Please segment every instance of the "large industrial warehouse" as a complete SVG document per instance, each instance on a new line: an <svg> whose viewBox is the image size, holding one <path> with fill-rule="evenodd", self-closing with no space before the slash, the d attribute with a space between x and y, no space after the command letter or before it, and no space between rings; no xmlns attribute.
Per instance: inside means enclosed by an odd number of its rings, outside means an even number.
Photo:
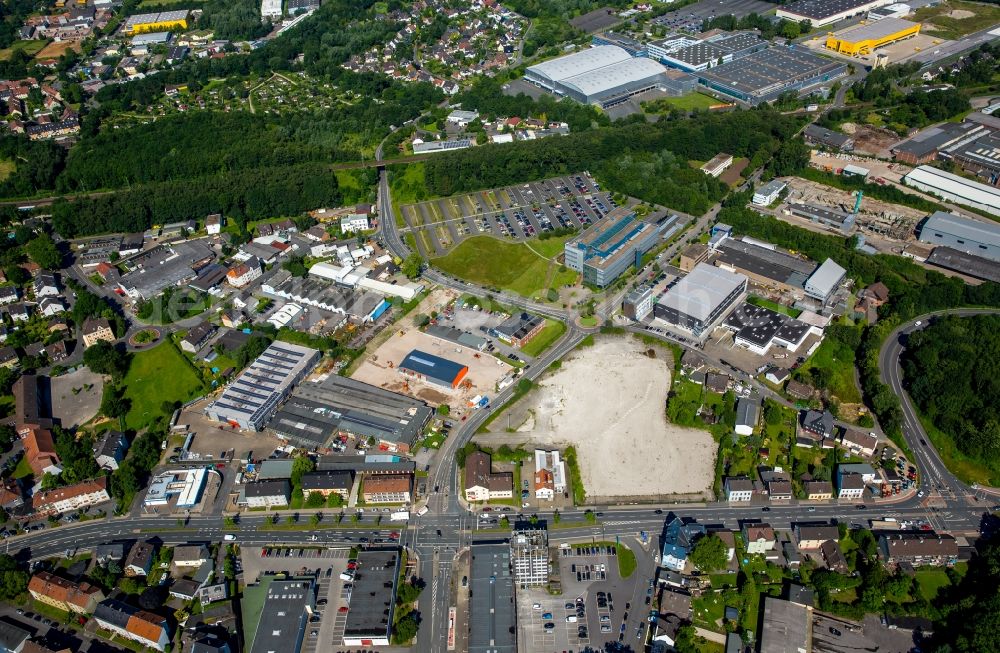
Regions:
<svg viewBox="0 0 1000 653"><path fill-rule="evenodd" d="M645 57L634 58L620 46L602 45L528 67L525 74L525 79L558 95L566 96L585 104L595 104L606 108L625 101L637 94L654 88L666 82L666 67Z"/></svg>
<svg viewBox="0 0 1000 653"><path fill-rule="evenodd" d="M706 263L700 263L686 276L679 281L658 300L654 307L655 317L686 330L699 337L708 332L711 326L725 314L746 291L748 281L746 276L718 268Z"/></svg>
<svg viewBox="0 0 1000 653"><path fill-rule="evenodd" d="M839 53L851 56L857 56L870 55L878 48L918 35L920 30L921 24L893 17L889 17L863 25L859 25L829 36L826 41L826 47Z"/></svg>
<svg viewBox="0 0 1000 653"><path fill-rule="evenodd" d="M1000 188L972 181L951 173L922 164L904 176L903 180L905 184L927 192L944 199L985 211L991 214L1000 216Z"/></svg>
<svg viewBox="0 0 1000 653"><path fill-rule="evenodd" d="M920 230L919 238L922 242L940 246L945 246L980 257L1000 262L1000 225L962 217L941 211L937 211L926 219Z"/></svg>
<svg viewBox="0 0 1000 653"><path fill-rule="evenodd" d="M206 407L205 411L208 417L223 422L227 422L241 429L260 431L275 412L279 403L288 395L292 387L310 371L320 357L318 350L283 342L274 342L224 390L221 396Z"/></svg>
<svg viewBox="0 0 1000 653"><path fill-rule="evenodd" d="M776 17L798 22L807 21L814 27L826 26L864 13L870 10L892 4L895 0L797 0L799 1L777 8Z"/></svg>
<svg viewBox="0 0 1000 653"><path fill-rule="evenodd" d="M786 91L796 91L820 84L828 83L847 74L847 65L829 60L796 46L785 47L775 46L699 73L700 82L708 88L751 105L772 101Z"/></svg>

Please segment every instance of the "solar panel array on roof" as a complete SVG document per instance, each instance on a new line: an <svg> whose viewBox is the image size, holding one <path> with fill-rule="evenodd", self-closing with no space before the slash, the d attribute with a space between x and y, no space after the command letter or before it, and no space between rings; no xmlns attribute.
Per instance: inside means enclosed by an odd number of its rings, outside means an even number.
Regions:
<svg viewBox="0 0 1000 653"><path fill-rule="evenodd" d="M318 350L282 342L275 342L270 345L235 381L224 390L223 394L206 408L207 414L215 419L237 424L240 428L260 430L273 413L279 401L286 396L292 385L302 377L319 357Z"/></svg>
<svg viewBox="0 0 1000 653"><path fill-rule="evenodd" d="M793 349L797 348L809 332L810 326L793 318L781 314L765 307L744 303L725 319L724 326L735 332L736 343L745 343L758 350L767 350L777 340Z"/></svg>

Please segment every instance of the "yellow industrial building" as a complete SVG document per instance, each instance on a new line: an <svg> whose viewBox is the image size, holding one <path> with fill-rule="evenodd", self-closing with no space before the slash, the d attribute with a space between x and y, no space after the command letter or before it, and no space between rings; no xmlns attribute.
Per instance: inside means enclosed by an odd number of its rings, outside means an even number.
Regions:
<svg viewBox="0 0 1000 653"><path fill-rule="evenodd" d="M880 20L856 26L843 31L839 34L829 34L825 44L827 48L848 56L859 56L870 55L878 48L918 35L921 24L897 18L885 18Z"/></svg>
<svg viewBox="0 0 1000 653"><path fill-rule="evenodd" d="M124 26L124 32L133 35L154 32L162 32L188 28L189 13L186 9L134 15L129 17Z"/></svg>

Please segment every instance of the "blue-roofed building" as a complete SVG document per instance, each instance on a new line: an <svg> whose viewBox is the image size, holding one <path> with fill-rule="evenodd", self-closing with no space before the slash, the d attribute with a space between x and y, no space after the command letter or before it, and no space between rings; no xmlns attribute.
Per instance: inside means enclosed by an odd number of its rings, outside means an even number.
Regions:
<svg viewBox="0 0 1000 653"><path fill-rule="evenodd" d="M445 359L416 349L407 354L398 366L400 373L416 379L451 389L456 388L468 373L468 367L459 363Z"/></svg>
<svg viewBox="0 0 1000 653"><path fill-rule="evenodd" d="M565 263L568 268L583 274L584 282L600 287L605 287L613 282L632 265L639 267L642 255L654 246L659 241L659 233L656 226L637 219L635 212L623 207L618 207L609 212L602 221L566 243L564 247Z"/></svg>
<svg viewBox="0 0 1000 653"><path fill-rule="evenodd" d="M706 534L706 530L703 525L695 523L683 523L680 518L674 517L667 523L664 535L660 566L682 573L686 565L688 556L696 540Z"/></svg>

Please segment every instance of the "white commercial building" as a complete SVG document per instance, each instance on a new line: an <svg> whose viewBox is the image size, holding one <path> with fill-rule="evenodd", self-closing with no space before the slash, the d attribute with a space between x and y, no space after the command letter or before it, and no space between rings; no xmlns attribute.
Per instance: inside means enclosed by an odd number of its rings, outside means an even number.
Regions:
<svg viewBox="0 0 1000 653"><path fill-rule="evenodd" d="M207 469L203 467L198 468L168 471L155 476L150 482L144 501L144 506L149 507L167 505L171 497L177 497L176 504L177 508L191 508L196 506L200 500L207 477Z"/></svg>
<svg viewBox="0 0 1000 653"><path fill-rule="evenodd" d="M969 180L959 176L930 166L922 165L914 169L903 178L905 184L924 191L944 199L985 211L993 215L1000 216L1000 188L995 187Z"/></svg>
<svg viewBox="0 0 1000 653"><path fill-rule="evenodd" d="M806 281L804 288L807 295L821 301L826 302L833 293L839 286L846 276L846 270L829 258L818 267Z"/></svg>
<svg viewBox="0 0 1000 653"><path fill-rule="evenodd" d="M691 332L697 337L707 335L713 325L733 306L746 290L748 281L745 275L725 270L706 263L699 263L694 269L679 281L662 296L654 306L654 316L670 324Z"/></svg>
<svg viewBox="0 0 1000 653"><path fill-rule="evenodd" d="M566 96L586 104L596 104L606 107L619 103L638 93L658 87L666 80L666 69L662 64L647 58L635 58L619 46L601 45L531 66L526 69L525 79L558 95Z"/></svg>
<svg viewBox="0 0 1000 653"><path fill-rule="evenodd" d="M340 228L343 233L353 233L370 229L370 223L369 216L358 214L351 214L341 218L340 224Z"/></svg>
<svg viewBox="0 0 1000 653"><path fill-rule="evenodd" d="M773 180L756 189L752 199L753 204L761 206L767 206L773 203L779 197L781 192L783 192L787 185L786 183L779 180Z"/></svg>

